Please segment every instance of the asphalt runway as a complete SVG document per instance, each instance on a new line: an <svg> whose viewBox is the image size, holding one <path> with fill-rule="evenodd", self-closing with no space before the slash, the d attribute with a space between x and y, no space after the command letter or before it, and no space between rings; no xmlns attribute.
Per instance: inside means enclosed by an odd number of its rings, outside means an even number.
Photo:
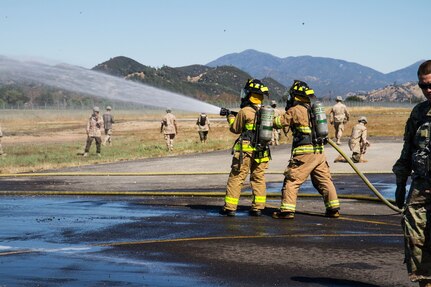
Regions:
<svg viewBox="0 0 431 287"><path fill-rule="evenodd" d="M403 261L403 239L400 224L401 216L377 201L359 200L348 197L358 195L374 196L346 163L331 163L337 154L329 147L326 152L337 190L341 197L341 217L337 219L324 218L324 202L318 197L304 196L316 193L308 181L302 186L298 203L298 211L294 220L274 220L270 215L279 205L282 173L289 157L289 147L285 145L273 148L273 160L267 174L269 198L263 217L250 217L247 212L250 205L249 186L245 186L237 217L231 218L220 216L218 212L223 203L223 193L231 157L228 151L72 168L43 175L0 176L0 286L280 286L417 286L409 282ZM393 198L394 178L389 171L401 148L400 142L376 142L369 148L368 161L359 166L373 184L389 198ZM141 175L120 175L125 172L141 172ZM84 174L78 177L67 174L77 172Z"/></svg>

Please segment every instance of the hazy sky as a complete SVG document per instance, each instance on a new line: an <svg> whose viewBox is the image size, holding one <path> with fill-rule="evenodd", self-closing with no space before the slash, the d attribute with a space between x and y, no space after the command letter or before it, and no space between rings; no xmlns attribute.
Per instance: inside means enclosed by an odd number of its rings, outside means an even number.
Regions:
<svg viewBox="0 0 431 287"><path fill-rule="evenodd" d="M429 30L431 11L431 0L294 0L267 0L263 1L247 0L14 0L0 0L0 55L27 58L49 59L90 68L115 56L125 56L152 67L170 66L175 67L196 64L205 64L226 54L241 52L247 49L253 49L280 57L307 55L340 59L364 65L385 73L406 67L419 60L431 58L431 37Z"/></svg>

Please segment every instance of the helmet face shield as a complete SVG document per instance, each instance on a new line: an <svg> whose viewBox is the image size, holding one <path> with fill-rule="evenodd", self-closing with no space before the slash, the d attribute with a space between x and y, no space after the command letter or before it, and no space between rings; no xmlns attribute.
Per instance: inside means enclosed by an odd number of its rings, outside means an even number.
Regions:
<svg viewBox="0 0 431 287"><path fill-rule="evenodd" d="M248 93L246 90L247 89L242 88L244 89L241 89L240 96L241 99L245 99L247 97Z"/></svg>

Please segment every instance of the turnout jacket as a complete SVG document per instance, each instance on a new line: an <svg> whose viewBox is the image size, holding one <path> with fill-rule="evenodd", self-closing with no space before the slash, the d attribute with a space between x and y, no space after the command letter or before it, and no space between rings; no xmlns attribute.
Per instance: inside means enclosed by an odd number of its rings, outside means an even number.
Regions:
<svg viewBox="0 0 431 287"><path fill-rule="evenodd" d="M240 134L240 137L236 141L233 148L234 152L244 152L248 153L252 155L255 161L260 162L267 162L270 160L269 155L269 147L265 147L265 150L258 153L256 147L253 146L250 136L253 136L256 129L255 121L257 109L257 107L246 106L240 110L236 116L229 115L227 119L230 127L230 131L235 134Z"/></svg>
<svg viewBox="0 0 431 287"><path fill-rule="evenodd" d="M278 117L275 117L274 122L274 126L278 128L290 128L293 134L292 155L298 155L312 153L323 153L324 149L323 144L312 144L312 130L310 120L310 105L305 103L300 103L302 104L297 104L288 109L285 113Z"/></svg>

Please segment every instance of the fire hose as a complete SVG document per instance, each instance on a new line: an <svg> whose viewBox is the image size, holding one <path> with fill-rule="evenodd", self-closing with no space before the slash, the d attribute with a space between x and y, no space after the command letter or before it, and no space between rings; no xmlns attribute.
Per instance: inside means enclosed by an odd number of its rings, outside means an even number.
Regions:
<svg viewBox="0 0 431 287"><path fill-rule="evenodd" d="M339 148L337 144L330 139L328 139L328 143L346 160L353 169L369 188L380 200L390 208L395 211L399 213L403 211L394 205L385 198L372 184L364 175L355 165L351 159Z"/></svg>

